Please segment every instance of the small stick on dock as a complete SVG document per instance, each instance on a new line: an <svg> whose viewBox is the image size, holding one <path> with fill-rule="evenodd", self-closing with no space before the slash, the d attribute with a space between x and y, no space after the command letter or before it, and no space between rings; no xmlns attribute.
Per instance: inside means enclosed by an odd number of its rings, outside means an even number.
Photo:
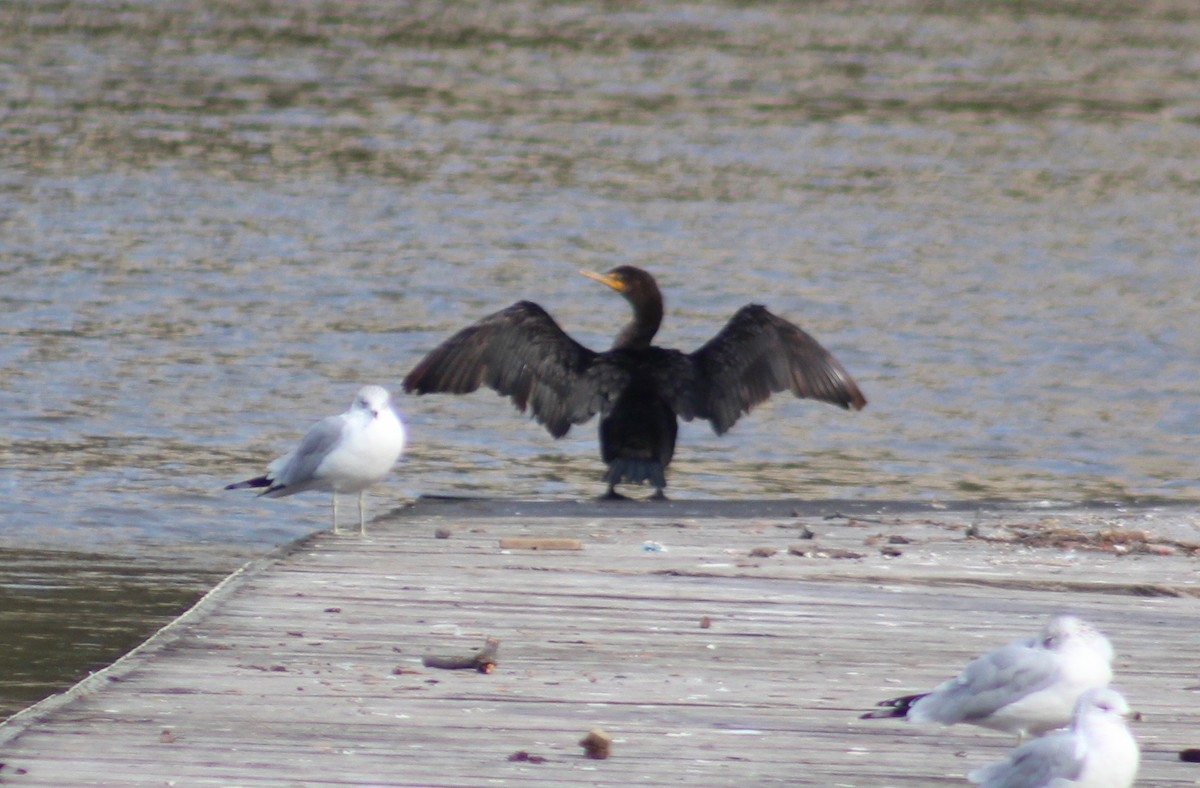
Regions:
<svg viewBox="0 0 1200 788"><path fill-rule="evenodd" d="M504 550L555 550L578 551L583 549L582 540L569 538L525 537L502 538L499 543L500 548Z"/></svg>
<svg viewBox="0 0 1200 788"><path fill-rule="evenodd" d="M481 673L491 674L498 663L498 649L501 642L497 639L489 637L485 642L485 646L473 655L465 656L427 656L422 659L425 667L453 670L474 669Z"/></svg>

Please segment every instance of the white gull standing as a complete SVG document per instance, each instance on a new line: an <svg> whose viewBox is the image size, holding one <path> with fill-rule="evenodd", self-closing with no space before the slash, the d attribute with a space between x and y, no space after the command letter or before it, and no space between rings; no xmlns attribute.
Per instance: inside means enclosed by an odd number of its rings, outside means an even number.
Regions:
<svg viewBox="0 0 1200 788"><path fill-rule="evenodd" d="M359 493L360 533L365 534L365 498L367 488L384 478L399 458L405 446L406 435L404 426L393 408L389 391L377 385L366 385L359 390L351 406L345 413L325 418L311 427L295 449L271 462L265 475L230 485L224 489L267 488L259 495L274 498L287 496L310 490L333 492L333 532L338 533L337 501L339 493Z"/></svg>
<svg viewBox="0 0 1200 788"><path fill-rule="evenodd" d="M1107 686L1112 678L1113 647L1102 633L1074 615L1059 614L1050 618L1038 637L1014 642L985 654L970 662L959 676L945 682L929 693L905 696L878 703L887 709L862 715L863 719L903 717L918 723L968 723L1015 734L1020 738L1036 736L1071 723L1076 701L1088 689Z"/></svg>
<svg viewBox="0 0 1200 788"><path fill-rule="evenodd" d="M967 776L969 780L985 788L1128 788L1132 786L1138 770L1140 756L1138 747L1126 724L1130 711L1125 699L1113 689L1099 688L1087 691L1079 698L1070 728L1026 743L1013 750L1006 760L976 769Z"/></svg>

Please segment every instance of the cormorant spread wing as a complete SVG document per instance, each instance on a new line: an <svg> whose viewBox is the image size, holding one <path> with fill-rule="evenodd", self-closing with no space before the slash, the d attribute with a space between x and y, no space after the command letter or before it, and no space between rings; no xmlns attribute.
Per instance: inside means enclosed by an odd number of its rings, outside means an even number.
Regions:
<svg viewBox="0 0 1200 788"><path fill-rule="evenodd" d="M775 393L790 390L796 397L816 399L845 408L861 409L868 403L850 376L836 359L810 335L795 325L775 315L761 305L749 304L739 309L717 335L689 356L695 368L692 379L699 390L696 394L697 415L710 421L715 432L722 435L743 415Z"/></svg>
<svg viewBox="0 0 1200 788"><path fill-rule="evenodd" d="M528 410L556 438L566 435L572 424L584 423L604 407L626 383L627 373L610 365L595 365L599 355L570 337L540 305L529 301L522 301L485 317L451 337L426 356L403 380L403 390L420 394L438 392L465 394L485 385L510 398L521 412Z"/></svg>

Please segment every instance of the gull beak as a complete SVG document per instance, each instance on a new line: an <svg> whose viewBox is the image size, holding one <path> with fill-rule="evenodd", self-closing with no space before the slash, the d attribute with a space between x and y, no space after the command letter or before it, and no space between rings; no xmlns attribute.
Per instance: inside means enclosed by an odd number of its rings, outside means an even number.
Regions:
<svg viewBox="0 0 1200 788"><path fill-rule="evenodd" d="M586 270L579 270L582 275L606 285L615 290L622 293L626 291L626 285L623 280L617 278L606 274L602 274Z"/></svg>

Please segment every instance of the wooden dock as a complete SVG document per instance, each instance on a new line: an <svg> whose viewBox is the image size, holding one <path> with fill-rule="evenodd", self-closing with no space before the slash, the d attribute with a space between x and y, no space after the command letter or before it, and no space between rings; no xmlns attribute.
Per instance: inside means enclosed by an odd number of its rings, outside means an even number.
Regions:
<svg viewBox="0 0 1200 788"><path fill-rule="evenodd" d="M962 786L969 769L1004 756L1013 737L968 727L921 727L897 721L859 719L877 700L935 686L984 650L1035 632L1053 611L1073 610L1107 631L1117 651L1116 684L1145 718L1132 726L1144 754L1139 786L1200 784L1200 765L1179 761L1179 750L1200 746L1200 595L1195 510L769 502L565 503L424 500L373 522L368 537L320 533L235 573L189 612L110 668L0 725L0 785L154 785L284 786L701 785ZM499 662L493 673L425 667L426 655L471 655L490 637L500 640ZM597 727L612 737L611 758L587 759L578 741Z"/></svg>

